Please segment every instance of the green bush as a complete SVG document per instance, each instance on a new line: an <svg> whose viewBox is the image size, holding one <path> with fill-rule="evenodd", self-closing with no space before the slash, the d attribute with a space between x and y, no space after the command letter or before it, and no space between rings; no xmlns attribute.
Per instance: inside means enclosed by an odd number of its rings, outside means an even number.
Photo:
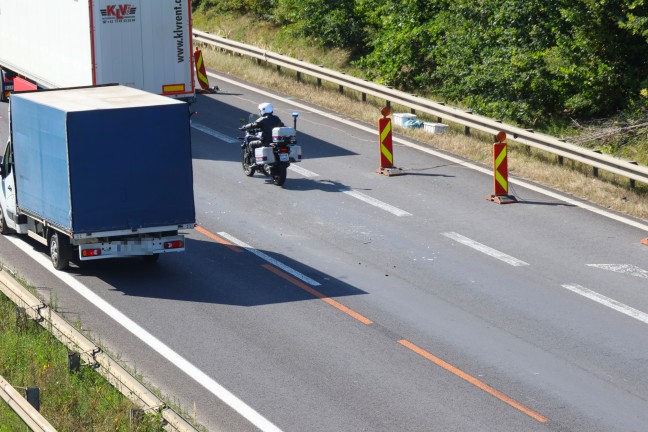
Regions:
<svg viewBox="0 0 648 432"><path fill-rule="evenodd" d="M435 94L449 101L467 106L481 114L534 127L564 121L610 115L623 109L646 110L646 99L639 96L648 87L648 7L643 0L575 0L273 0L255 2L248 0L203 0L195 3L204 11L250 13L274 23L291 35L308 38L319 46L345 48L354 54L356 66L370 79L411 92Z"/></svg>

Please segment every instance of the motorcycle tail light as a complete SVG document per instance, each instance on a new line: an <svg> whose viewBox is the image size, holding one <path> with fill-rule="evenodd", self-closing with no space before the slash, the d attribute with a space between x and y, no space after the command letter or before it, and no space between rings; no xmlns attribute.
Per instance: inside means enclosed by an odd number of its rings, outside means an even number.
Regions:
<svg viewBox="0 0 648 432"><path fill-rule="evenodd" d="M289 153L289 149L286 147L281 147L280 150L281 153Z"/></svg>

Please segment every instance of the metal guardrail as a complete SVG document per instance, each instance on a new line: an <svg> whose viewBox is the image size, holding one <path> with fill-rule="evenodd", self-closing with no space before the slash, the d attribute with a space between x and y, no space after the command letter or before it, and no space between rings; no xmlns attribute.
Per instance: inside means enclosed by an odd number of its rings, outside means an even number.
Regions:
<svg viewBox="0 0 648 432"><path fill-rule="evenodd" d="M0 375L0 399L3 399L10 407L33 432L56 432L55 428L16 390Z"/></svg>
<svg viewBox="0 0 648 432"><path fill-rule="evenodd" d="M145 409L154 409L161 413L164 420L177 432L198 432L195 428L169 407L154 394L132 376L120 365L50 308L17 282L4 270L0 268L0 290L10 299L20 307L24 307L27 315L53 334L58 339L71 350L79 352L83 361L96 366L96 370L124 395Z"/></svg>
<svg viewBox="0 0 648 432"><path fill-rule="evenodd" d="M597 168L630 179L631 188L636 180L648 185L648 167L629 161L580 147L557 138L497 121L437 102L354 77L273 52L194 29L193 33L195 41L275 65L279 68L286 68L296 72L298 79L304 74L317 78L319 86L322 80L339 85L341 90L347 88L360 92L364 101L367 94L384 100L388 103L393 102L417 111L423 112L443 120L465 126L468 134L470 128L495 136L500 131L505 132L509 138L516 142L585 164L594 168L594 174L597 175Z"/></svg>

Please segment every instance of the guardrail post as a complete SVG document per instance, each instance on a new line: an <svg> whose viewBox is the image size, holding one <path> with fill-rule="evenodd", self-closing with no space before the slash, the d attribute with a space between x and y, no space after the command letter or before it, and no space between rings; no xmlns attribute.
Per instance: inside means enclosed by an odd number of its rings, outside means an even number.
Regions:
<svg viewBox="0 0 648 432"><path fill-rule="evenodd" d="M469 137L471 135L470 131L470 127L466 126L465 125L465 129L464 132L465 136Z"/></svg>
<svg viewBox="0 0 648 432"><path fill-rule="evenodd" d="M508 179L507 156L507 144L505 141L507 135L503 132L498 132L497 137L498 142L493 143L494 186L494 194L485 196L487 199L498 204L503 204L516 203L517 199L513 196L508 194Z"/></svg>
<svg viewBox="0 0 648 432"><path fill-rule="evenodd" d="M68 351L68 369L69 373L71 373L78 372L80 368L80 353L78 352L72 351Z"/></svg>
<svg viewBox="0 0 648 432"><path fill-rule="evenodd" d="M629 181L629 185L630 189L634 189L636 185L634 179L630 179ZM634 165L639 165L638 162L634 161L632 161L628 162Z"/></svg>
<svg viewBox="0 0 648 432"><path fill-rule="evenodd" d="M412 108L410 108L410 113L412 114L416 114L416 109ZM412 94L413 97L418 97L418 95L416 94Z"/></svg>
<svg viewBox="0 0 648 432"><path fill-rule="evenodd" d="M40 411L40 392L39 387L27 387L25 390L25 398L29 403L36 411Z"/></svg>
<svg viewBox="0 0 648 432"><path fill-rule="evenodd" d="M131 408L130 413L130 426L138 426L143 422L144 418L144 410L139 408Z"/></svg>

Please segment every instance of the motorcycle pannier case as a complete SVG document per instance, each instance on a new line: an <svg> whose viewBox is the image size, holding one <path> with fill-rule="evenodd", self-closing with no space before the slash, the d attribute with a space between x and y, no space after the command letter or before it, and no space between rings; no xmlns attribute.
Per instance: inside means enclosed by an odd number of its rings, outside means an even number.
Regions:
<svg viewBox="0 0 648 432"><path fill-rule="evenodd" d="M302 153L301 146L299 145L289 145L290 155L290 162L301 162L302 158Z"/></svg>
<svg viewBox="0 0 648 432"><path fill-rule="evenodd" d="M266 146L268 147L261 147L255 149L255 158L257 164L270 164L275 162L275 158L274 156L272 147Z"/></svg>
<svg viewBox="0 0 648 432"><path fill-rule="evenodd" d="M296 130L292 127L277 127L272 129L272 139L274 143L282 143L289 144L295 142Z"/></svg>

